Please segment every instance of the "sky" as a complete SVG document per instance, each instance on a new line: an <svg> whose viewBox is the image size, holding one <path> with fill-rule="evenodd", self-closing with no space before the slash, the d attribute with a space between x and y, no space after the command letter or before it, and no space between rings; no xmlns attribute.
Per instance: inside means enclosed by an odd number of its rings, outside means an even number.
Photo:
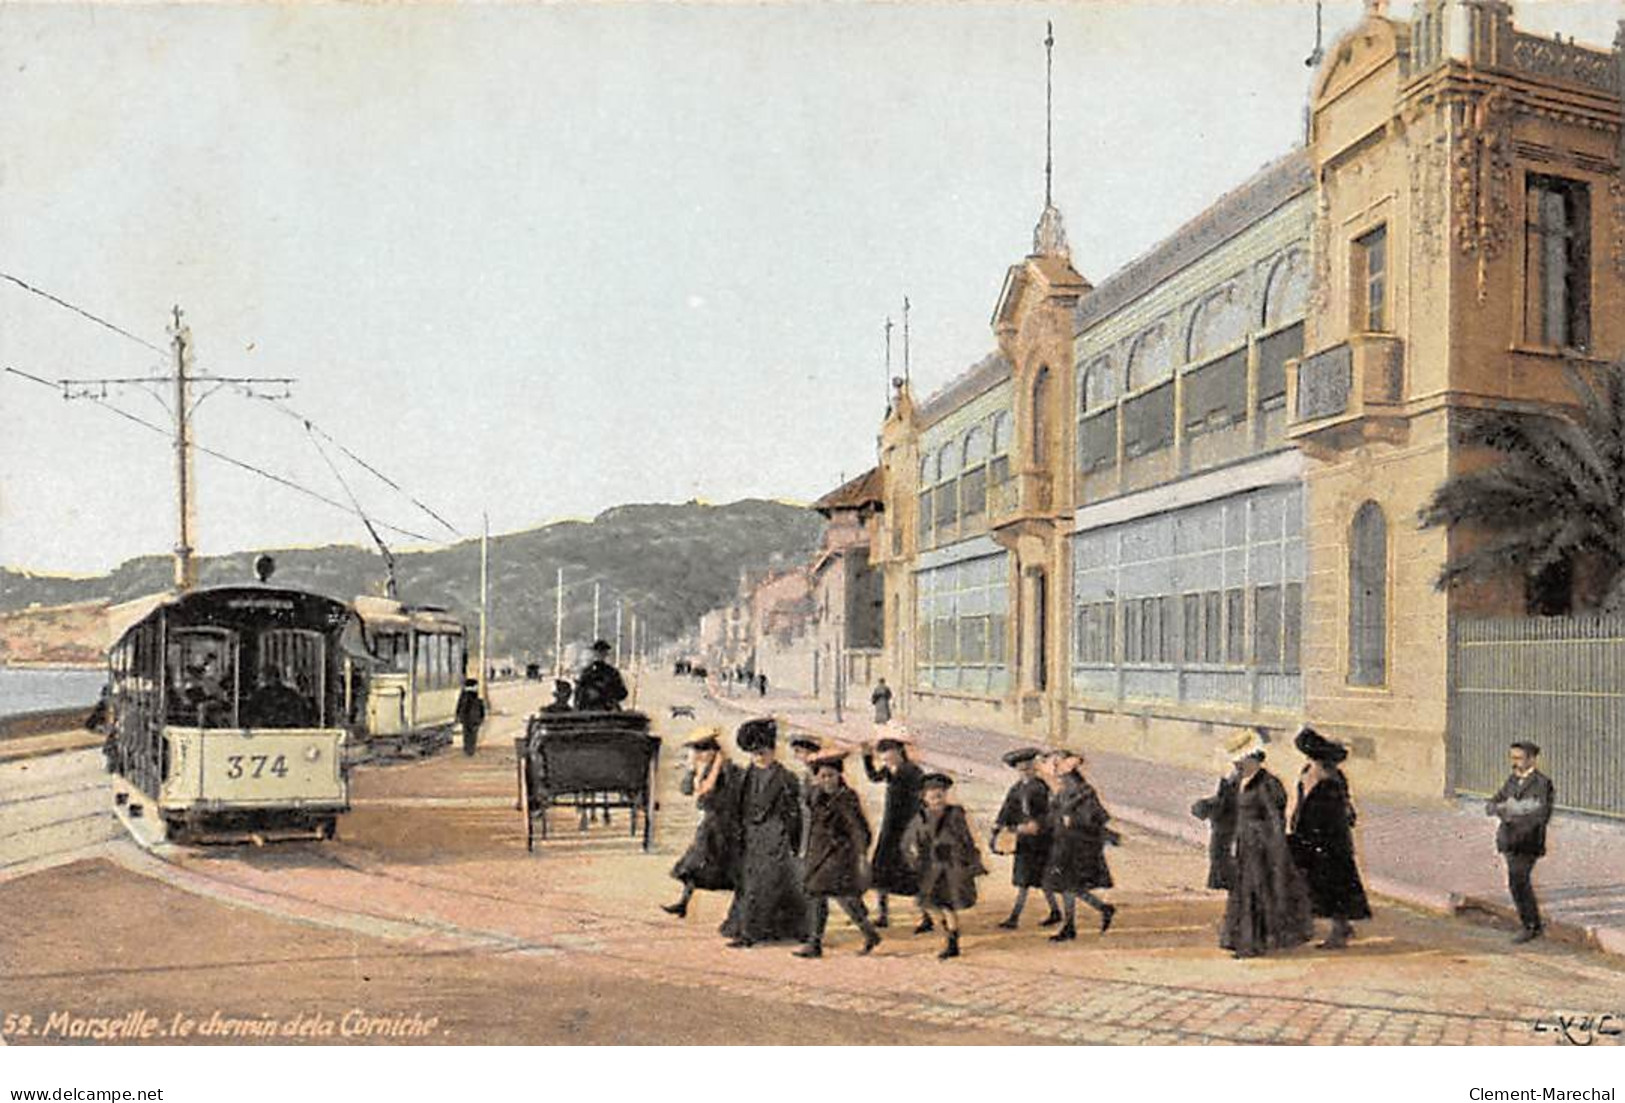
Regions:
<svg viewBox="0 0 1625 1103"><path fill-rule="evenodd" d="M884 320L894 318L893 373L901 372L901 301L910 297L910 358L916 394L930 393L995 346L988 321L1007 267L1025 256L1044 197L1044 21L1055 21L1054 185L1079 271L1098 283L1300 140L1315 12L1308 2L1216 1L1206 3L637 5L0 4L0 268L164 349L171 308L183 308L201 373L297 378L284 407L221 387L195 406L197 441L342 502L352 492L398 548L459 537L328 444L336 476L291 408L450 522L461 537L522 529L628 502L774 498L807 502L872 464L885 399ZM175 544L174 450L162 435L13 375L0 375L0 564L47 572L95 572ZM356 515L205 456L197 458L198 548L204 553L368 540ZM0 280L0 363L51 379L148 376L168 371L166 355ZM1622 4L1523 1L1519 25L1607 45ZM108 402L158 424L170 417L156 394L126 384ZM1327 4L1327 41L1358 21L1359 3Z"/></svg>

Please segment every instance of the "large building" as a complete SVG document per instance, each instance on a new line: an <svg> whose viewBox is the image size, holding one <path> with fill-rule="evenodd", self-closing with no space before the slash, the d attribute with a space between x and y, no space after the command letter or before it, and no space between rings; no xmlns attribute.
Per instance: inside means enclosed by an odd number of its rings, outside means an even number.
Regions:
<svg viewBox="0 0 1625 1103"><path fill-rule="evenodd" d="M991 321L997 349L923 402L901 387L880 434L886 522L873 557L886 576L886 663L910 713L1203 766L1218 735L1245 725L1284 731L1307 720L1350 745L1365 785L1436 796L1452 787L1450 638L1460 618L1566 607L1571 571L1440 593L1434 579L1465 537L1417 526L1417 514L1437 485L1476 459L1455 442L1462 419L1481 407L1541 410L1571 399L1564 364L1597 370L1625 350L1625 181L1620 128L1625 54L1521 32L1500 0L1420 0L1409 20L1388 19L1380 4L1326 53L1313 83L1307 140L1097 287L1078 274L1057 211L1045 205L1029 255L1008 271Z"/></svg>

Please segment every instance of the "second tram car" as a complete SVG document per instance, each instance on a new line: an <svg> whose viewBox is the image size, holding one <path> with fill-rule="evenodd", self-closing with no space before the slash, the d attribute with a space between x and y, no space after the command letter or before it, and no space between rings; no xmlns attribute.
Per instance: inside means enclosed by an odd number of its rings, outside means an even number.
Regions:
<svg viewBox="0 0 1625 1103"><path fill-rule="evenodd" d="M149 798L174 839L223 840L333 834L337 816L349 808L343 636L354 621L347 605L316 593L263 585L214 587L163 599L121 635L110 651L108 766Z"/></svg>
<svg viewBox="0 0 1625 1103"><path fill-rule="evenodd" d="M370 753L421 754L440 749L450 742L458 697L464 680L467 660L464 625L444 609L432 606L408 606L392 599L361 596L354 601L365 654L350 656L347 668L347 692L353 724L365 739Z"/></svg>

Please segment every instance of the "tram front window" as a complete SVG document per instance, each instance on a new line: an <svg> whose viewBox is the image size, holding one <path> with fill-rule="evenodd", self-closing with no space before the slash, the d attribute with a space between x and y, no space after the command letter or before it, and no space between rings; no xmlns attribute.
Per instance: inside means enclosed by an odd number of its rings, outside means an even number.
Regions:
<svg viewBox="0 0 1625 1103"><path fill-rule="evenodd" d="M208 728L235 727L235 690L236 680L234 639L228 632L179 630L171 634L168 648L167 663L171 691L168 699L168 723Z"/></svg>
<svg viewBox="0 0 1625 1103"><path fill-rule="evenodd" d="M307 630L277 629L263 632L258 639L255 686L243 705L244 726L263 728L305 728L318 726L322 721L320 702L325 691L325 663L324 642L320 634Z"/></svg>

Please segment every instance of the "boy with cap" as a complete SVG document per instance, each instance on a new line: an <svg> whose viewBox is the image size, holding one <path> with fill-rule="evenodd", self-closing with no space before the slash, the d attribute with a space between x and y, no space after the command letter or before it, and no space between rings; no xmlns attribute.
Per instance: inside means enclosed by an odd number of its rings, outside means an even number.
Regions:
<svg viewBox="0 0 1625 1103"><path fill-rule="evenodd" d="M1526 943L1543 934L1543 924L1532 885L1532 870L1537 860L1545 854L1547 825L1551 817L1555 798L1555 789L1550 779L1535 767L1541 749L1530 740L1511 743L1510 756L1512 771L1508 779L1486 805L1486 814L1498 817L1497 849L1504 857L1507 866L1509 891L1516 905L1522 929L1513 940L1514 945Z"/></svg>
<svg viewBox="0 0 1625 1103"><path fill-rule="evenodd" d="M742 770L726 758L720 743L722 729L713 726L696 729L685 743L689 761L680 787L683 794L694 796L700 819L691 845L673 867L670 875L684 886L678 902L661 906L665 912L685 918L694 890L722 891L735 889L740 847L739 801Z"/></svg>
<svg viewBox="0 0 1625 1103"><path fill-rule="evenodd" d="M1076 939L1075 918L1076 901L1080 898L1099 912L1101 933L1110 929L1117 907L1098 898L1092 890L1112 887L1113 881L1103 851L1108 842L1116 842L1116 834L1107 825L1110 817L1092 786L1082 775L1083 756L1074 750L1059 750L1052 759L1059 786L1050 807L1053 838L1044 884L1049 891L1061 893L1064 904L1064 923L1050 941L1061 942Z"/></svg>
<svg viewBox="0 0 1625 1103"><path fill-rule="evenodd" d="M916 896L919 890L918 874L904 854L904 836L919 815L923 772L919 766L909 761L903 741L896 730L878 740L873 750L865 743L862 759L866 774L872 783L886 783L885 803L880 831L873 857L873 885L878 898L877 928L889 926L889 894ZM933 920L922 906L922 918L914 933L920 934L933 930ZM873 762L877 752L883 765L878 770Z"/></svg>
<svg viewBox="0 0 1625 1103"><path fill-rule="evenodd" d="M1037 776L1037 761L1043 751L1033 746L1005 753L1003 762L1018 771L1019 779L1011 787L998 814L990 845L992 852L998 853L997 843L1001 832L1009 832L1015 836L1013 855L1012 882L1018 889L1010 916L998 925L1002 929L1017 930L1030 887L1040 887L1050 910L1040 926L1054 926L1063 920L1054 892L1042 885L1052 841L1048 820L1050 793L1048 785Z"/></svg>
<svg viewBox="0 0 1625 1103"><path fill-rule="evenodd" d="M806 958L821 958L823 937L827 925L830 898L834 898L845 913L862 932L865 940L859 954L869 954L882 939L869 919L862 897L869 884L867 855L871 832L855 792L846 785L842 771L846 750L823 751L812 759L813 781L809 801L810 812L804 868L804 888L809 901L809 936L795 956Z"/></svg>
<svg viewBox="0 0 1625 1103"><path fill-rule="evenodd" d="M940 921L945 935L944 947L938 954L939 960L960 957L958 913L975 905L977 898L975 878L987 872L973 838L963 808L947 801L947 791L953 784L952 779L943 773L931 773L921 779L921 809L911 827L907 848L919 873L919 899L928 916Z"/></svg>

